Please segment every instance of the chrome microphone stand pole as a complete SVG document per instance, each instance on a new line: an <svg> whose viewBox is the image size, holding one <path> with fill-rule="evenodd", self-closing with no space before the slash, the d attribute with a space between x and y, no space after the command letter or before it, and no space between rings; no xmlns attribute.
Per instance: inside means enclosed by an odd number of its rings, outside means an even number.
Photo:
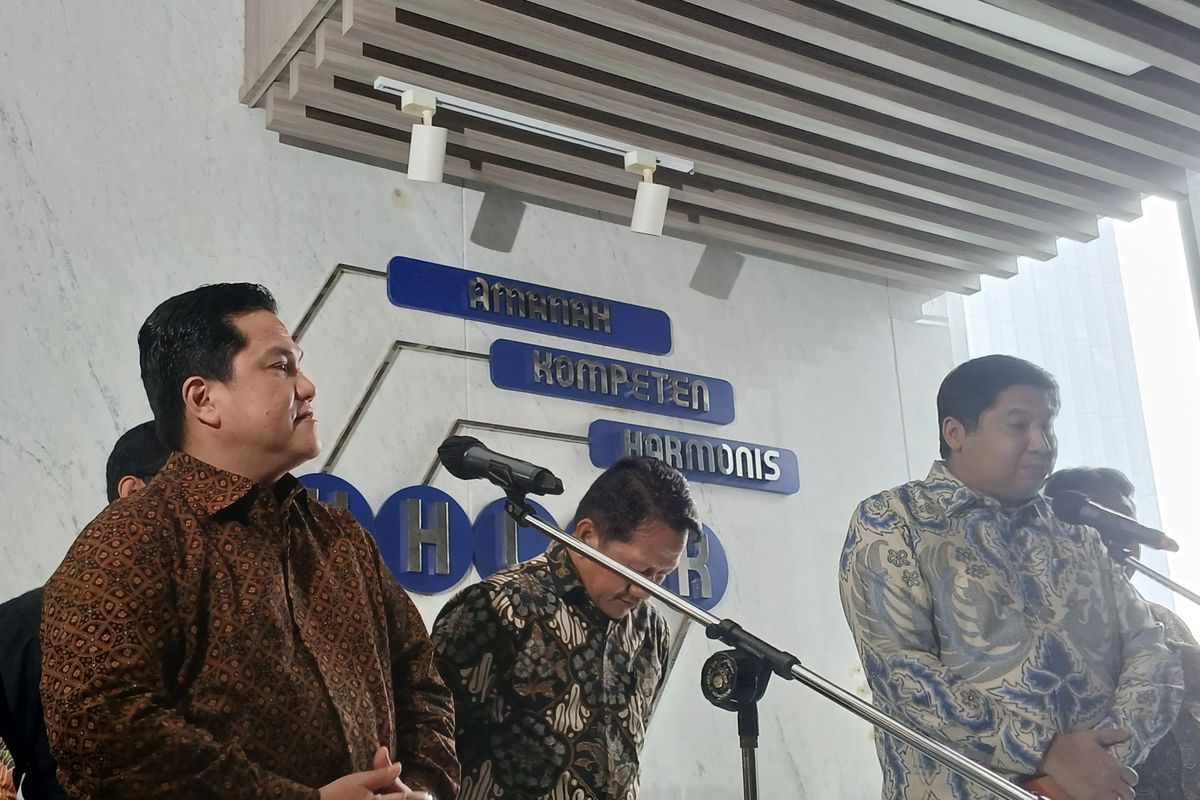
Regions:
<svg viewBox="0 0 1200 800"><path fill-rule="evenodd" d="M639 587L672 609L703 625L709 638L718 640L759 661L771 672L787 680L796 680L819 694L979 785L1007 800L1034 800L1037 796L1021 788L941 743L901 723L850 692L803 666L797 657L776 647L745 630L733 620L718 618L570 535L539 519L521 491L507 488L506 512L520 525L541 531L570 550L594 561ZM743 763L746 791L757 790L752 752L748 760L743 747Z"/></svg>
<svg viewBox="0 0 1200 800"><path fill-rule="evenodd" d="M1119 564L1127 566L1153 580L1194 603L1200 604L1200 595L1143 563L1132 555L1128 544L1119 539L1106 536L1101 532L1102 537L1108 549L1110 556Z"/></svg>

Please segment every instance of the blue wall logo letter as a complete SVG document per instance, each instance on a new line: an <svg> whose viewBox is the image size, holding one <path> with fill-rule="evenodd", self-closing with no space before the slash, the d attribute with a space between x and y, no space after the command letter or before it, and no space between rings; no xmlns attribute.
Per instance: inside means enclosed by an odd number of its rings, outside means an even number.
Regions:
<svg viewBox="0 0 1200 800"><path fill-rule="evenodd" d="M445 492L429 486L415 486L398 491L386 500L376 517L374 532L384 559L401 585L416 592L433 594L449 590L465 576L471 565L473 547L471 523L461 506Z"/></svg>

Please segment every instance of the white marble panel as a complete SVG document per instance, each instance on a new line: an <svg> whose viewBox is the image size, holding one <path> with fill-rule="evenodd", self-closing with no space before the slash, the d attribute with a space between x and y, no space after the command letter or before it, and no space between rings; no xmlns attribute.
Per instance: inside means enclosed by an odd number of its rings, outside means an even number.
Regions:
<svg viewBox="0 0 1200 800"><path fill-rule="evenodd" d="M6 596L46 579L75 534L103 505L103 464L119 433L149 416L137 367L136 328L159 300L201 284L235 279L263 282L277 294L283 318L293 325L337 262L382 267L394 251L449 261L462 259L461 189L413 184L394 173L282 145L263 127L263 112L246 109L235 100L242 57L242 3L222 0L199 11L158 2L92 3L69 9L16 0L5 4L0 44L0 202L5 221L0 256L9 301L0 326L6 345L0 368L9 388L0 399L4 444L0 464L13 502L0 507L0 528L6 532L0 564L0 595Z"/></svg>

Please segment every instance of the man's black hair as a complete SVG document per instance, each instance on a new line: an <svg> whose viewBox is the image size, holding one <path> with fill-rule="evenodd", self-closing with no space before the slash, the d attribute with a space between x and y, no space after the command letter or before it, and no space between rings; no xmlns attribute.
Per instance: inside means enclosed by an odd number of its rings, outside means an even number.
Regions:
<svg viewBox="0 0 1200 800"><path fill-rule="evenodd" d="M1063 491L1077 491L1093 499L1107 494L1131 498L1135 490L1134 485L1125 474L1115 468L1075 467L1054 472L1047 480L1043 489L1045 495L1052 498Z"/></svg>
<svg viewBox="0 0 1200 800"><path fill-rule="evenodd" d="M107 460L106 469L107 496L110 503L117 498L119 483L123 477L132 476L148 482L161 470L171 452L159 439L154 421L152 420L140 424L125 432L116 442Z"/></svg>
<svg viewBox="0 0 1200 800"><path fill-rule="evenodd" d="M678 470L659 459L647 457L626 457L609 467L590 487L580 502L574 518L576 523L585 517L593 522L602 540L629 541L638 527L647 522L661 521L674 530L682 532L691 540L698 538L701 530L699 516L686 480Z"/></svg>
<svg viewBox="0 0 1200 800"><path fill-rule="evenodd" d="M182 450L185 413L182 391L183 383L192 375L226 382L232 377L232 361L247 343L234 324L236 317L259 310L277 313L277 302L266 288L252 283L224 283L203 286L173 297L160 304L143 323L138 335L142 379L160 439L172 450Z"/></svg>
<svg viewBox="0 0 1200 800"><path fill-rule="evenodd" d="M943 381L937 396L937 407L941 458L949 458L950 450L942 432L942 425L948 417L955 418L969 434L977 428L981 414L993 406L1001 392L1013 386L1028 386L1049 391L1052 396L1052 407L1056 412L1059 406L1059 387L1052 375L1040 367L1022 359L1006 355L989 355L964 362L949 373Z"/></svg>

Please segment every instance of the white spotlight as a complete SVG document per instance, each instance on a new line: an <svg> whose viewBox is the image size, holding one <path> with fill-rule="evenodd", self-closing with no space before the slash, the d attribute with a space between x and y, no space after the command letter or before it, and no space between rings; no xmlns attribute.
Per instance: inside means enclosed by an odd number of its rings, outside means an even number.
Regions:
<svg viewBox="0 0 1200 800"><path fill-rule="evenodd" d="M436 111L437 97L433 92L424 89L414 88L403 92L401 102L401 111L405 114L422 117L422 122L413 125L407 173L410 180L438 183L442 181L443 175L448 132L446 128L439 127L432 125L432 119Z"/></svg>
<svg viewBox="0 0 1200 800"><path fill-rule="evenodd" d="M656 154L646 150L633 150L625 153L625 171L642 174L643 180L638 186L631 223L631 231L654 236L661 236L664 225L669 196L669 187L653 183L652 177L657 165L658 158Z"/></svg>

